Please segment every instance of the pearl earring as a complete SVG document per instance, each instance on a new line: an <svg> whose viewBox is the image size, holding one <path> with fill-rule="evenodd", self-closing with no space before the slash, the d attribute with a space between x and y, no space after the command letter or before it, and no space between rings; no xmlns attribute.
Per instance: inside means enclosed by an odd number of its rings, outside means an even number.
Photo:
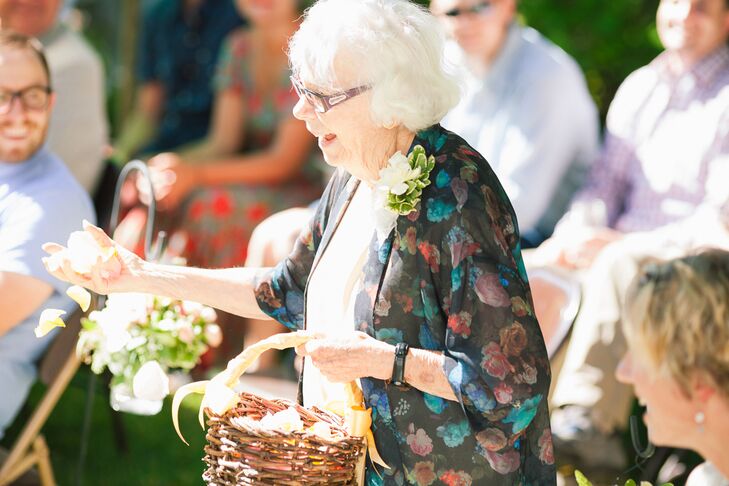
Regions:
<svg viewBox="0 0 729 486"><path fill-rule="evenodd" d="M705 418L705 414L700 411L695 414L694 418L694 422L695 422L698 428L699 433L703 433L704 429Z"/></svg>

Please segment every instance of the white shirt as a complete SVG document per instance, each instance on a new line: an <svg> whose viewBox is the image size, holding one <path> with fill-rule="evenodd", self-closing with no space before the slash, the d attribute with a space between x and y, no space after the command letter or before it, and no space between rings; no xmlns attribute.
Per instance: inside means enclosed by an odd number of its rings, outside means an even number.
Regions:
<svg viewBox="0 0 729 486"><path fill-rule="evenodd" d="M355 330L354 315L355 296L361 291L363 279L363 269L370 242L375 232L372 202L372 189L363 181L358 186L318 264L310 276L307 290L306 315L306 328L332 337L348 335ZM303 397L305 406L322 405L338 400L345 400L344 384L334 384L325 379L309 359L305 359L303 377ZM357 179L352 178L348 186L349 191L354 188Z"/></svg>
<svg viewBox="0 0 729 486"><path fill-rule="evenodd" d="M487 159L507 193L515 210L521 232L538 229L544 234L550 234L556 222L565 211L573 193L581 185L589 165L597 154L599 133L597 111L580 68L572 58L533 29L513 24L498 56L483 76L463 69L466 87L462 101L441 121L444 127L460 135ZM465 56L454 41L447 48L448 59L462 66L466 65Z"/></svg>
<svg viewBox="0 0 729 486"><path fill-rule="evenodd" d="M712 463L704 462L696 467L690 474L686 482L686 486L729 486L729 480L722 475L721 473Z"/></svg>
<svg viewBox="0 0 729 486"><path fill-rule="evenodd" d="M624 233L651 230L688 218L702 205L716 208L729 204L729 116L729 47L722 45L685 71L672 72L671 61L675 53L666 50L649 64L632 73L618 89L607 116L604 148L592 171L588 182L576 197L576 201L564 220L564 224L610 226Z"/></svg>

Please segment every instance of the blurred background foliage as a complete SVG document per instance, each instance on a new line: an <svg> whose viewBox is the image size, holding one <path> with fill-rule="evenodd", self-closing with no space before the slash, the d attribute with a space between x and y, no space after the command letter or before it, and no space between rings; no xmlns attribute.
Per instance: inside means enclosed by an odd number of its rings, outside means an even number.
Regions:
<svg viewBox="0 0 729 486"><path fill-rule="evenodd" d="M535 28L575 58L585 73L589 87L603 117L620 83L633 71L653 59L661 50L655 26L655 15L659 0L521 0L519 10L525 23Z"/></svg>
<svg viewBox="0 0 729 486"><path fill-rule="evenodd" d="M519 0L520 21L535 28L575 58L584 71L592 94L603 118L618 87L628 74L653 59L661 50L655 27L655 14L659 0ZM75 7L80 14L78 20L88 38L101 54L107 68L110 117L113 129L117 126L131 104L131 93L134 83L134 72L128 68L133 62L140 12L151 4L159 0L126 0L122 1L76 0ZM414 0L427 7L429 0Z"/></svg>

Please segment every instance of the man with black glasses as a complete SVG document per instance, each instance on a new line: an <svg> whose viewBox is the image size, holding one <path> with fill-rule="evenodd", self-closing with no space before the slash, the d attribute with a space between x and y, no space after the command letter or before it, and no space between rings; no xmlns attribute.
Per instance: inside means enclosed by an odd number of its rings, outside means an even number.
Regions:
<svg viewBox="0 0 729 486"><path fill-rule="evenodd" d="M21 407L35 378L35 363L52 338L37 339L33 333L43 308L56 308L71 312L75 305L65 294L66 285L51 276L43 269L41 244L52 239L63 241L77 226L82 219L93 219L93 211L88 196L60 159L44 147L51 113L55 100L47 63L39 41L7 30L0 30L0 391L0 438Z"/></svg>

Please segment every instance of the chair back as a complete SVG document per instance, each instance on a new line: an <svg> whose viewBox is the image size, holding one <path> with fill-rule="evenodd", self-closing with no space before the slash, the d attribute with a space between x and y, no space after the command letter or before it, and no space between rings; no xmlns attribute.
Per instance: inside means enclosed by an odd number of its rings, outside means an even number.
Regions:
<svg viewBox="0 0 729 486"><path fill-rule="evenodd" d="M540 267L527 270L534 304L534 310L543 334L549 357L553 358L568 336L579 310L581 298L581 286L578 280L566 272L550 267Z"/></svg>

